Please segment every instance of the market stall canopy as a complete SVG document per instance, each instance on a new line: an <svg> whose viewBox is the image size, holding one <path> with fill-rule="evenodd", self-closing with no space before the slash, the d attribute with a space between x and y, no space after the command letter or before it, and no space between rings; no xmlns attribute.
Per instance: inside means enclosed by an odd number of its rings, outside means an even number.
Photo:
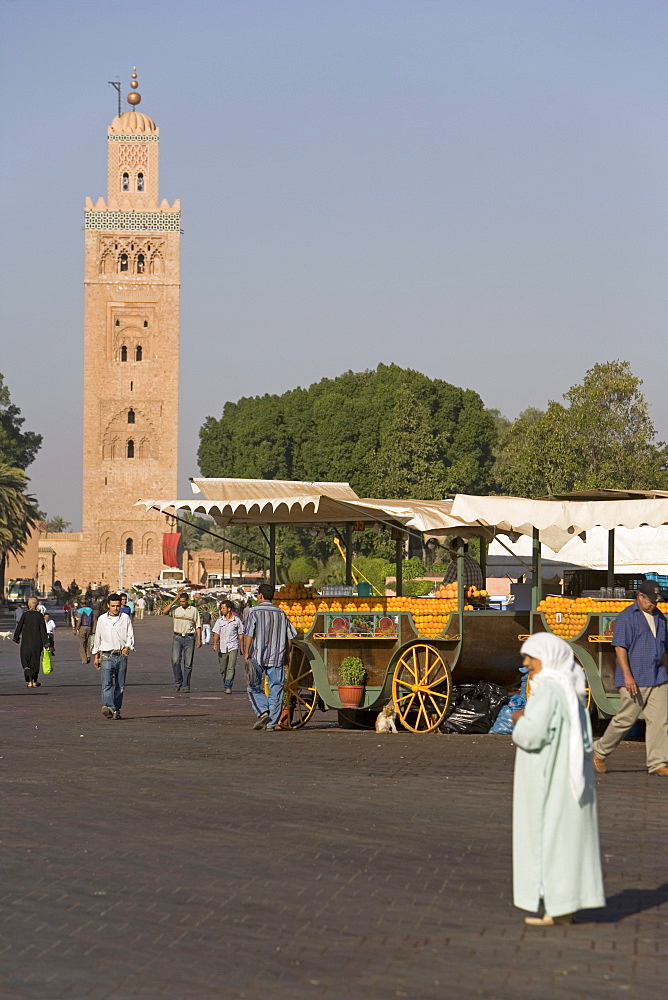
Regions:
<svg viewBox="0 0 668 1000"><path fill-rule="evenodd" d="M459 494L452 501L451 515L468 523L478 523L482 526L496 528L507 533L514 532L532 536L534 528L538 529L541 540L557 553L574 537L597 526L609 530L621 527L632 529L642 526L658 527L668 523L668 494L654 491L650 494L642 493L635 499L615 499L616 491L586 491L595 494L600 498L591 500L567 499L530 499L506 496L474 496ZM614 494L615 498L604 499L601 494ZM626 497L629 491L622 491Z"/></svg>
<svg viewBox="0 0 668 1000"><path fill-rule="evenodd" d="M451 501L387 500L372 498L359 498L349 484L341 483L211 478L190 479L192 487L197 496L186 500L142 500L138 503L148 509L157 509L163 512L182 510L211 516L220 527L231 525L288 525L297 526L338 525L357 522L368 524L380 523L418 533L462 535L483 533L479 525L468 525L450 515Z"/></svg>
<svg viewBox="0 0 668 1000"><path fill-rule="evenodd" d="M599 489L594 489L552 494L537 498L543 500L618 500L627 499L632 500L641 499L668 498L668 492L655 490L626 490L613 488Z"/></svg>
<svg viewBox="0 0 668 1000"><path fill-rule="evenodd" d="M325 495L333 499L357 501L359 497L348 483L244 479L228 478L199 478L190 478L193 494L201 493L206 500L221 501L232 504L244 503L249 500L260 501L290 500L295 498L302 499L306 497L313 498Z"/></svg>
<svg viewBox="0 0 668 1000"><path fill-rule="evenodd" d="M650 570L662 575L668 575L668 526L659 527L617 528L615 534L615 568L619 573L642 574ZM543 579L562 578L565 571L582 569L605 570L608 564L608 533L603 527L596 527L587 532L585 540L578 536L573 537L562 547L558 554L545 544L541 545ZM502 546L497 540L491 543L487 557L487 576L492 577L508 576L515 579L529 571L532 557L532 542L528 537L522 536L514 542L509 542Z"/></svg>

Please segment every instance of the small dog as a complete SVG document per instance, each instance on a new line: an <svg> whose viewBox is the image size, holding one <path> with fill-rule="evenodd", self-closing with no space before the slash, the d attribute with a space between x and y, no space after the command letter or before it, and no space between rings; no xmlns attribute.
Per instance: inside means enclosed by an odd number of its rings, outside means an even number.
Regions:
<svg viewBox="0 0 668 1000"><path fill-rule="evenodd" d="M13 632L9 631L0 631L0 639L4 639L3 640L11 638L13 634Z"/></svg>
<svg viewBox="0 0 668 1000"><path fill-rule="evenodd" d="M397 733L397 729L395 724L396 712L392 702L388 702L377 716L375 724L375 729L377 733Z"/></svg>

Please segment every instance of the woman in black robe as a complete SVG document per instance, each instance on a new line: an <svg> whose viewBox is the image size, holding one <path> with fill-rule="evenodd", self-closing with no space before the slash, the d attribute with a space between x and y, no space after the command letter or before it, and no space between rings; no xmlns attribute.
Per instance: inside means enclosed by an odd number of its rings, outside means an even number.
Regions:
<svg viewBox="0 0 668 1000"><path fill-rule="evenodd" d="M48 645L48 636L45 621L42 613L37 610L38 600L34 597L28 599L28 609L23 615L18 623L13 637L15 642L20 644L20 656L26 682L28 687L35 687L40 686L38 679L42 650Z"/></svg>

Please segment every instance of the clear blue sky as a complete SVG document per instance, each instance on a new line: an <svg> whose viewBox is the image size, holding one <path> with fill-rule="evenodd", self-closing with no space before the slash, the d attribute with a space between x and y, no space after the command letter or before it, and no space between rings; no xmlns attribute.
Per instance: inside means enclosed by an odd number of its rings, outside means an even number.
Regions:
<svg viewBox="0 0 668 1000"><path fill-rule="evenodd" d="M138 66L143 108L161 128L161 196L182 199L181 491L196 467L197 430L208 413L218 416L226 399L275 391L392 361L477 390L487 404L509 415L559 396L597 361L626 358L643 379L660 438L668 436L664 341L668 301L666 245L668 6L658 0L214 0L137 0L115 5L95 0L0 0L2 45L3 193L2 345L0 367L31 428L44 433L43 451L30 471L42 508L80 523L83 209L84 197L106 195L106 129L115 111L115 93L106 82Z"/></svg>

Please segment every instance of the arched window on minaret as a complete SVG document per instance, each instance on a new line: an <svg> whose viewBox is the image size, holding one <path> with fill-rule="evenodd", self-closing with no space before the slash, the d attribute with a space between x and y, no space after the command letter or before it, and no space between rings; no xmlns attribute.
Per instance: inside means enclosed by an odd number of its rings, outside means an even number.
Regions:
<svg viewBox="0 0 668 1000"><path fill-rule="evenodd" d="M142 361L142 357L143 353L141 345L137 345L135 349L135 361Z"/></svg>
<svg viewBox="0 0 668 1000"><path fill-rule="evenodd" d="M127 253L121 253L119 259L119 271L124 272L128 271L128 257Z"/></svg>
<svg viewBox="0 0 668 1000"><path fill-rule="evenodd" d="M129 460L134 458L134 441L131 439L127 441L126 452L126 456Z"/></svg>
<svg viewBox="0 0 668 1000"><path fill-rule="evenodd" d="M133 409L129 409L127 415L127 423L130 424L134 424L135 422L135 412Z"/></svg>
<svg viewBox="0 0 668 1000"><path fill-rule="evenodd" d="M148 328L148 321L145 319L143 322L143 326L144 328Z"/></svg>
<svg viewBox="0 0 668 1000"><path fill-rule="evenodd" d="M134 548L133 539L130 537L126 539L125 548L125 555L132 555Z"/></svg>
<svg viewBox="0 0 668 1000"><path fill-rule="evenodd" d="M142 274L145 270L145 258L144 254L140 253L137 256L137 265L136 269L138 274Z"/></svg>
<svg viewBox="0 0 668 1000"><path fill-rule="evenodd" d="M123 172L121 180L121 191L129 191L130 185L129 179L129 175L127 172Z"/></svg>
<svg viewBox="0 0 668 1000"><path fill-rule="evenodd" d="M144 176L142 172L137 173L137 192L144 192Z"/></svg>
<svg viewBox="0 0 668 1000"><path fill-rule="evenodd" d="M127 362L127 346L123 345L120 349L120 361L123 362Z"/></svg>

